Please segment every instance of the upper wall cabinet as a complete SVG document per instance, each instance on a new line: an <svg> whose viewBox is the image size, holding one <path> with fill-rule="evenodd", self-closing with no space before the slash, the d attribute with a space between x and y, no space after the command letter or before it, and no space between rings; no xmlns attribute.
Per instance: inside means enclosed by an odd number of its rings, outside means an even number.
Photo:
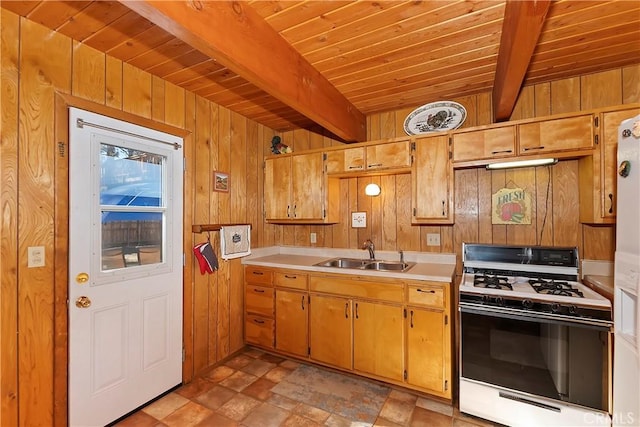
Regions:
<svg viewBox="0 0 640 427"><path fill-rule="evenodd" d="M599 224L614 223L616 216L617 194L617 161L618 127L622 121L640 114L640 108L636 107L617 111L602 112L596 117L597 141L597 146L592 156L580 158L579 163L580 191L580 222Z"/></svg>
<svg viewBox="0 0 640 427"><path fill-rule="evenodd" d="M452 135L453 163L466 162L483 159L490 159L508 157L515 155L516 145L516 131L514 125L506 125L506 126L457 132Z"/></svg>
<svg viewBox="0 0 640 427"><path fill-rule="evenodd" d="M342 175L358 173L396 170L409 168L411 164L410 142L407 140L395 142L378 144L328 151L327 154L327 174L340 174Z"/></svg>
<svg viewBox="0 0 640 427"><path fill-rule="evenodd" d="M324 172L324 157L322 152L304 154L284 155L280 157L272 157L265 160L264 200L266 220L270 222L283 223L328 223L337 221L336 197L330 197L333 191L337 191L338 185L332 181L328 181Z"/></svg>
<svg viewBox="0 0 640 427"><path fill-rule="evenodd" d="M414 159L412 170L412 213L412 223L419 224L452 224L454 219L453 212L453 169L450 157L449 142L448 134L443 136L418 138L415 140Z"/></svg>
<svg viewBox="0 0 640 427"><path fill-rule="evenodd" d="M592 149L594 145L593 115L591 114L577 116L535 121L535 122L519 124L518 129L519 150L518 154L523 155L532 155L553 152L572 151L586 149Z"/></svg>

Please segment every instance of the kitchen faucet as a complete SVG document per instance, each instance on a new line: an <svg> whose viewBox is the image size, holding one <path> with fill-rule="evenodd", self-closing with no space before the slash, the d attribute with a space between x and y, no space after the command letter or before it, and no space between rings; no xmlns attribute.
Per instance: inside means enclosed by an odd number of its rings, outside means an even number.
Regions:
<svg viewBox="0 0 640 427"><path fill-rule="evenodd" d="M364 243L362 249L368 249L371 261L375 259L374 244L370 239L367 239Z"/></svg>

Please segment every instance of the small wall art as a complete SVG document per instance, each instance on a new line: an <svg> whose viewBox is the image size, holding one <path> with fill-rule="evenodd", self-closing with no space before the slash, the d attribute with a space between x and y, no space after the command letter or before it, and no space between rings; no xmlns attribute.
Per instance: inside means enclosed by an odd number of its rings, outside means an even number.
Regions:
<svg viewBox="0 0 640 427"><path fill-rule="evenodd" d="M230 183L229 180L229 174L224 172L214 171L213 174L213 190L219 192L228 192Z"/></svg>
<svg viewBox="0 0 640 427"><path fill-rule="evenodd" d="M505 224L518 225L531 224L531 195L522 188L502 188L492 195L492 224Z"/></svg>

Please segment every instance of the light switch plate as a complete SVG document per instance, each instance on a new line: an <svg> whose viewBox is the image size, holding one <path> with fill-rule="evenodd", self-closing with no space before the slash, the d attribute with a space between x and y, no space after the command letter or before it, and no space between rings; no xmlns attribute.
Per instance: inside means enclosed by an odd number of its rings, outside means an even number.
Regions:
<svg viewBox="0 0 640 427"><path fill-rule="evenodd" d="M310 233L310 243L314 244L317 243L317 234L315 232L311 232L313 233Z"/></svg>
<svg viewBox="0 0 640 427"><path fill-rule="evenodd" d="M366 228L366 212L352 212L352 228Z"/></svg>
<svg viewBox="0 0 640 427"><path fill-rule="evenodd" d="M44 246L32 246L28 248L28 268L41 267L45 267L45 251Z"/></svg>

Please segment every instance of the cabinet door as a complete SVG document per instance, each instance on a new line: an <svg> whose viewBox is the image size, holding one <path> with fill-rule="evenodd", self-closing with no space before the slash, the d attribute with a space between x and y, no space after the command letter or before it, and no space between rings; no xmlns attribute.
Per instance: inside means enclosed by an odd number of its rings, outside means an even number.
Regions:
<svg viewBox="0 0 640 427"><path fill-rule="evenodd" d="M617 192L617 169L618 127L622 121L633 117L640 113L640 109L636 108L622 111L603 113L601 116L601 124L600 141L602 157L601 167L602 171L601 214L602 218L613 218L616 216Z"/></svg>
<svg viewBox="0 0 640 427"><path fill-rule="evenodd" d="M359 147L355 148L351 148L331 151L327 152L327 173L330 174L364 171L365 169L365 151L363 147Z"/></svg>
<svg viewBox="0 0 640 427"><path fill-rule="evenodd" d="M515 140L516 142L515 125L489 129L455 133L452 136L453 148L453 162L471 161L476 160L508 157L515 155Z"/></svg>
<svg viewBox="0 0 640 427"><path fill-rule="evenodd" d="M593 116L591 114L580 116L540 121L518 125L519 149L519 154L535 154L559 151L568 151L582 149L589 149L593 148L594 133L593 128Z"/></svg>
<svg viewBox="0 0 640 427"><path fill-rule="evenodd" d="M291 158L292 180L291 188L292 190L292 195L291 199L293 203L290 209L291 219L300 220L304 220L313 219L322 220L323 216L323 191L324 187L323 160L323 153L310 153L312 154L295 155Z"/></svg>
<svg viewBox="0 0 640 427"><path fill-rule="evenodd" d="M352 370L352 318L351 301L347 298L311 294L309 307L310 315L309 322L310 358L317 361Z"/></svg>
<svg viewBox="0 0 640 427"><path fill-rule="evenodd" d="M353 355L353 366L356 370L399 381L403 381L403 312L402 307L355 300L354 305L353 331L354 336Z"/></svg>
<svg viewBox="0 0 640 427"><path fill-rule="evenodd" d="M444 313L439 311L431 311L409 307L407 319L407 382L445 395L451 396L450 378L451 366L449 331L449 325Z"/></svg>
<svg viewBox="0 0 640 427"><path fill-rule="evenodd" d="M307 332L307 321L308 317L307 296L306 292L289 291L278 289L276 291L275 316L276 342L275 346L277 350L301 356L306 357L308 353Z"/></svg>
<svg viewBox="0 0 640 427"><path fill-rule="evenodd" d="M273 347L274 331L274 324L273 319L263 317L254 315L246 314L245 317L245 342L272 349Z"/></svg>
<svg viewBox="0 0 640 427"><path fill-rule="evenodd" d="M265 166L264 197L266 220L274 220L289 219L291 214L290 202L291 188L291 156L287 156L280 158L265 159Z"/></svg>
<svg viewBox="0 0 640 427"><path fill-rule="evenodd" d="M381 169L400 168L408 168L411 164L410 142L408 140L398 142L381 144L369 146L366 147L366 169L369 170Z"/></svg>
<svg viewBox="0 0 640 427"><path fill-rule="evenodd" d="M449 155L449 145L447 135L438 137L422 138L415 140L414 161L412 171L413 201L413 223L429 223L448 224L453 223L453 170Z"/></svg>

